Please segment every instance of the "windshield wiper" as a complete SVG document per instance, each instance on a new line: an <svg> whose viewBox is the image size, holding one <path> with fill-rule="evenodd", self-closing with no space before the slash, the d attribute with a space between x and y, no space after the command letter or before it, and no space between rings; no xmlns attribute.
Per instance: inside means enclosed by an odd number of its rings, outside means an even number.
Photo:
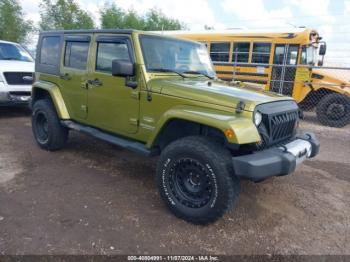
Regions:
<svg viewBox="0 0 350 262"><path fill-rule="evenodd" d="M187 76L182 73L172 69L157 68L153 69L154 68L150 69L149 70L149 71L164 72L166 72L175 73L184 78L187 78Z"/></svg>
<svg viewBox="0 0 350 262"><path fill-rule="evenodd" d="M186 74L195 74L202 75L210 79L214 79L214 77L208 75L202 72L198 71L185 71L181 73Z"/></svg>

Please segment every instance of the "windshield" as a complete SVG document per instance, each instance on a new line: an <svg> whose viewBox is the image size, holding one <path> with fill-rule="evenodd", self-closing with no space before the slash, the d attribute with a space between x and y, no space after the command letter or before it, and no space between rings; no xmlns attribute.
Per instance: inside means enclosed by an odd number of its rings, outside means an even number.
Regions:
<svg viewBox="0 0 350 262"><path fill-rule="evenodd" d="M165 38L157 36L148 36L142 35L140 38L144 60L147 71L152 72L173 72L179 74L187 73L190 74L201 74L211 78L215 76L215 72L205 46L199 43L176 39Z"/></svg>
<svg viewBox="0 0 350 262"><path fill-rule="evenodd" d="M33 60L29 53L22 47L20 45L7 43L0 43L0 60L12 60L29 62L33 62Z"/></svg>
<svg viewBox="0 0 350 262"><path fill-rule="evenodd" d="M301 64L310 65L316 65L318 61L319 57L318 56L318 48L314 46L310 45L311 46L303 46L302 50L301 63Z"/></svg>

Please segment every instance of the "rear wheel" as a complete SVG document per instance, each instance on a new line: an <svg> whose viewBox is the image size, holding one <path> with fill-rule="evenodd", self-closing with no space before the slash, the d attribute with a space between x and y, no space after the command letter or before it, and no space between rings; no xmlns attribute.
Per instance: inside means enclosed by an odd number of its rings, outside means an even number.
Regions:
<svg viewBox="0 0 350 262"><path fill-rule="evenodd" d="M49 99L44 99L36 101L33 107L32 116L32 128L35 139L39 146L44 149L52 151L60 149L65 146L68 136L68 129L62 126L52 103Z"/></svg>
<svg viewBox="0 0 350 262"><path fill-rule="evenodd" d="M350 123L350 98L338 93L332 93L334 94L329 94L323 97L317 105L316 110L317 116L319 121L324 125L335 127L343 127Z"/></svg>
<svg viewBox="0 0 350 262"><path fill-rule="evenodd" d="M239 180L233 173L233 167L230 153L219 144L211 141L205 137L187 137L171 143L162 153L157 168L157 182L161 196L165 201L172 212L178 217L195 224L207 224L215 221L223 215L228 210L232 207L238 198L240 185Z"/></svg>

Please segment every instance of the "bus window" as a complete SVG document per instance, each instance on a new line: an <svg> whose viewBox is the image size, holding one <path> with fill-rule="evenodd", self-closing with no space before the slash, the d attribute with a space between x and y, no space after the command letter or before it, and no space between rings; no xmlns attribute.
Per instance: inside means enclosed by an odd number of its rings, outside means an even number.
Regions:
<svg viewBox="0 0 350 262"><path fill-rule="evenodd" d="M249 57L250 46L250 42L236 42L238 43L234 43L232 55L232 61L235 62L244 63L248 63Z"/></svg>
<svg viewBox="0 0 350 262"><path fill-rule="evenodd" d="M290 45L289 48L289 50L287 60L287 64L290 65L296 65L297 63L298 51L299 47L294 45Z"/></svg>
<svg viewBox="0 0 350 262"><path fill-rule="evenodd" d="M301 59L300 64L306 65L307 63L307 58L306 47L304 46L303 45L301 55Z"/></svg>
<svg viewBox="0 0 350 262"><path fill-rule="evenodd" d="M283 64L284 62L285 50L285 46L283 45L279 46L276 46L275 51L274 60L274 64Z"/></svg>
<svg viewBox="0 0 350 262"><path fill-rule="evenodd" d="M301 55L301 59L300 63L306 65L314 65L318 64L319 60L318 48L314 46L303 46L302 49Z"/></svg>
<svg viewBox="0 0 350 262"><path fill-rule="evenodd" d="M253 44L252 63L256 63L267 64L269 63L271 48L271 43L253 43Z"/></svg>
<svg viewBox="0 0 350 262"><path fill-rule="evenodd" d="M210 54L211 58L213 62L229 62L229 57L230 43L228 42L222 42L220 43L211 43Z"/></svg>

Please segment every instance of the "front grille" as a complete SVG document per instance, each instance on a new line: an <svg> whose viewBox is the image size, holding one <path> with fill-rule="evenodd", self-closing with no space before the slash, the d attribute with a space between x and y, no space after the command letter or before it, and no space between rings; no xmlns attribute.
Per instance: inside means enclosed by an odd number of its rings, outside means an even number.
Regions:
<svg viewBox="0 0 350 262"><path fill-rule="evenodd" d="M299 120L299 111L297 105L293 102L295 104L284 102L286 103L277 102L279 103L272 103L267 106L263 106L257 109L263 114L262 122L258 129L262 140L261 144L257 145L257 149L261 150L273 146L277 146L285 143L291 140L294 136L296 132L296 127Z"/></svg>
<svg viewBox="0 0 350 262"><path fill-rule="evenodd" d="M29 72L3 72L4 76L8 85L31 85L33 82L33 73Z"/></svg>
<svg viewBox="0 0 350 262"><path fill-rule="evenodd" d="M289 112L276 115L270 117L270 126L271 130L270 134L273 141L276 142L289 138L293 135L298 117L298 112L292 111L293 112Z"/></svg>

